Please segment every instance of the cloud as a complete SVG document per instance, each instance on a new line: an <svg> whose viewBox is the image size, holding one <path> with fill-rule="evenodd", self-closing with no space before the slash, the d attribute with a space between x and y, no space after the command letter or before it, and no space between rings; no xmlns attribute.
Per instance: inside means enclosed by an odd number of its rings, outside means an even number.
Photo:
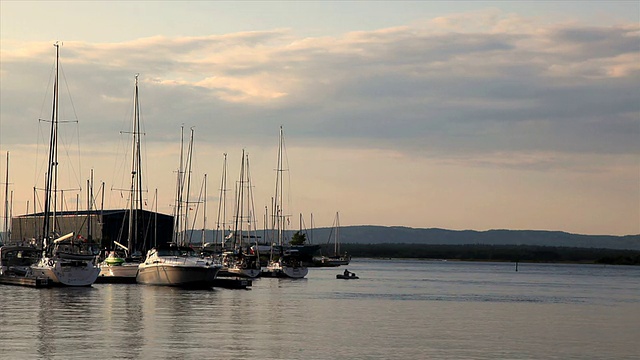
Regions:
<svg viewBox="0 0 640 360"><path fill-rule="evenodd" d="M286 30L251 32L199 37L153 37L112 44L65 43L62 52L63 65L85 119L98 127L114 114L114 105L128 102L133 74L140 73L143 102L154 104L149 114L158 125L176 122L206 122L212 115L233 121L220 122L222 129L234 138L247 128L241 123L277 125L290 122L295 129L310 127L305 136L333 137L347 141L370 137L378 144L381 137L391 139L385 146L402 147L403 140L423 139L427 147L434 136L473 138L476 145L466 144L467 151L498 151L519 150L519 143L505 144L503 138L512 136L513 130L525 121L532 136L559 131L563 133L558 142L542 141L540 150L584 151L582 128L586 123L601 130L619 126L632 130L638 108L640 61L638 26L634 24L604 28L538 24L532 19L493 11L479 14L461 14L430 20L437 30L416 26L403 26L373 31L348 33L340 37L296 38ZM51 49L41 43L19 46L11 42L3 53L3 89L20 88L20 93L5 95L3 103L24 105L32 108L38 97L26 87L21 69L38 67ZM613 138L616 130L593 133L594 151L620 151L620 147L634 148L627 137ZM3 116L14 120L20 111L19 106L11 105ZM34 77L29 77L29 83L38 84Z"/></svg>
<svg viewBox="0 0 640 360"><path fill-rule="evenodd" d="M104 160L131 120L134 75L140 73L140 102L146 139L159 159L175 156L181 124L196 127L198 139L220 153L251 146L254 155L271 149L277 128L283 123L295 147L366 154L367 165L381 154L393 154L394 159L428 159L438 165L462 168L532 172L615 173L621 178L637 180L640 127L640 25L622 24L598 27L575 23L550 23L546 20L490 11L481 13L458 14L372 31L349 32L338 36L297 37L289 28L194 37L157 36L115 43L65 42L62 48L63 71L74 103L68 113L77 113L81 128L81 141L101 147L93 150L96 157ZM53 47L47 42L20 43L3 39L0 91L3 147L33 144L38 120L50 116L50 76L53 60ZM167 172L174 166L162 163Z"/></svg>

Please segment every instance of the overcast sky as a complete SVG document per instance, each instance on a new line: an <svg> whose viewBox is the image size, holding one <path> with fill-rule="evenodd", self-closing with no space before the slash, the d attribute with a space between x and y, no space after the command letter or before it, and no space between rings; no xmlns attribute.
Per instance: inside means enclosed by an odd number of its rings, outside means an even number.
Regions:
<svg viewBox="0 0 640 360"><path fill-rule="evenodd" d="M195 130L193 194L196 198L207 173L207 228L215 228L224 152L229 154L228 189L237 181L242 149L249 154L255 206L261 228L265 209L273 197L279 126L284 128L289 177L287 212L292 215L291 226L297 229L300 212L309 228L312 213L315 226L330 226L338 210L342 225L379 225L458 229L531 229L617 235L640 234L640 5L637 1L481 2L401 2L154 2L0 1L0 168L4 184L7 150L14 216L34 209L34 187L42 187L49 124L37 120L50 118L55 42L61 41L61 119L79 121L62 125L61 156L79 149L81 160L69 159L74 167L60 175L67 209L86 204L86 181L94 168L95 188L105 181L105 208L125 207L127 194L115 189L128 187L129 130L131 126L134 78L138 73L143 127L144 180L149 207L158 188L158 211L171 214L180 149L180 126Z"/></svg>

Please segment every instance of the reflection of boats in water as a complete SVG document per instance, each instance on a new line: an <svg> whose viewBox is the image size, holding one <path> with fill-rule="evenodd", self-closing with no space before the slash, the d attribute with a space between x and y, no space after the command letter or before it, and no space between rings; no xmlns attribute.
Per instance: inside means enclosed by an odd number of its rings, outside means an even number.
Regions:
<svg viewBox="0 0 640 360"><path fill-rule="evenodd" d="M45 287L49 285L48 277L35 277L30 267L39 261L40 255L40 251L34 247L11 245L0 246L0 284L17 285L40 287Z"/></svg>
<svg viewBox="0 0 640 360"><path fill-rule="evenodd" d="M194 288L209 288L213 286L218 272L221 267L201 257L190 247L178 246L172 244L155 247L149 250L145 261L140 264L138 268L137 278L138 283L150 285L159 285Z"/></svg>

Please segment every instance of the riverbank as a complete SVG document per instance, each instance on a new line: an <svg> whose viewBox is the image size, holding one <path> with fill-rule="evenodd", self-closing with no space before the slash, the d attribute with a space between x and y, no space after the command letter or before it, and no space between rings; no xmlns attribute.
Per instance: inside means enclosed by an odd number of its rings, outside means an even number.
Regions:
<svg viewBox="0 0 640 360"><path fill-rule="evenodd" d="M378 258L438 259L445 260L511 262L567 263L624 265L640 265L640 251L628 250L560 247L520 245L434 245L412 244L342 244L342 249L355 257Z"/></svg>

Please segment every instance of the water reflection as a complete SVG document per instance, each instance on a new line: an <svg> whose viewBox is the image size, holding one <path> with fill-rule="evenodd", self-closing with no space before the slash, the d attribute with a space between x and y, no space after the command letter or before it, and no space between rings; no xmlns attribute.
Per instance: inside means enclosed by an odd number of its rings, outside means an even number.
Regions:
<svg viewBox="0 0 640 360"><path fill-rule="evenodd" d="M68 353L70 357L78 349L90 349L92 342L92 336L95 332L94 324L100 317L97 298L97 289L89 288L63 288L43 289L37 292L40 304L38 311L38 353L44 358L52 358L52 354Z"/></svg>
<svg viewBox="0 0 640 360"><path fill-rule="evenodd" d="M640 268L608 268L581 266L522 265L516 274L509 264L496 264L362 261L348 267L361 276L357 281L335 280L336 269L314 269L304 282L268 278L256 280L251 291L224 290L200 291L126 284L97 284L90 288L37 289L0 286L0 359L185 359L234 358L287 359L344 358L352 359L383 358L473 358L477 359L584 358L614 359L631 358L639 351L634 339L639 321L637 290L640 286Z"/></svg>

